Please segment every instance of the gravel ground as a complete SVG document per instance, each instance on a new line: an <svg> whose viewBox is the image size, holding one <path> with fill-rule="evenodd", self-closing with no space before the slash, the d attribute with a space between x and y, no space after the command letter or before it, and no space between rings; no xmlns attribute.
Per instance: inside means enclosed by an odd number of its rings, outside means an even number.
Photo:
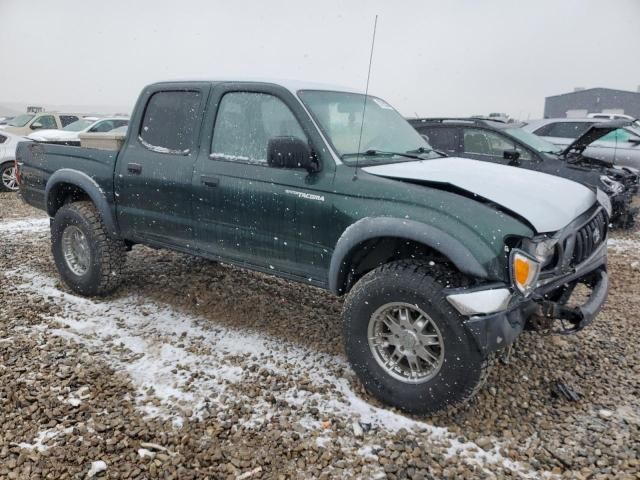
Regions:
<svg viewBox="0 0 640 480"><path fill-rule="evenodd" d="M573 337L555 337L525 334L517 342L508 359L497 364L476 400L466 407L427 418L408 417L384 407L366 395L348 367L342 351L340 321L341 301L321 290L171 252L135 247L128 257L125 283L114 295L100 300L79 298L59 282L49 251L48 220L10 194L0 194L0 439L0 478L231 478L595 478L640 479L640 355L638 347L640 299L640 232L612 233L610 241L611 290L608 305L592 326ZM572 402L553 392L559 379L575 390L581 399Z"/></svg>

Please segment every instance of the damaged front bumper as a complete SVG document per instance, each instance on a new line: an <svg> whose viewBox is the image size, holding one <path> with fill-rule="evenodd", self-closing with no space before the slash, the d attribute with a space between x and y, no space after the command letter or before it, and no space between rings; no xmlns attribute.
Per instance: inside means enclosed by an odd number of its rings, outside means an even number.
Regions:
<svg viewBox="0 0 640 480"><path fill-rule="evenodd" d="M589 258L563 275L541 284L529 297L524 297L505 284L495 284L474 290L456 291L448 291L447 300L465 317L464 324L468 332L472 335L481 351L487 354L508 346L525 329L543 329L558 333L574 333L584 328L592 322L605 304L608 295L607 248L605 239ZM591 290L590 296L582 305L574 306L567 305L568 296L575 286L581 283L586 284ZM556 321L560 324L560 328L553 328Z"/></svg>

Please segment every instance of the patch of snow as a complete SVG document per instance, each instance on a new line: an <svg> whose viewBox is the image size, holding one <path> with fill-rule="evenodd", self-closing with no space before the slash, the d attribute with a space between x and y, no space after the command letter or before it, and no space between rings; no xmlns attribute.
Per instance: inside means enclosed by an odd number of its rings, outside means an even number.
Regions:
<svg viewBox="0 0 640 480"><path fill-rule="evenodd" d="M60 435L65 435L69 434L73 431L73 427L69 427L62 429L56 427L56 428L44 430L38 433L36 437L33 441L33 443L29 443L23 442L18 444L19 447L24 449L33 450L40 452L46 451L49 447L44 443Z"/></svg>
<svg viewBox="0 0 640 480"><path fill-rule="evenodd" d="M49 228L50 219L48 218L30 218L14 220L0 223L0 233L17 233L40 232L48 230Z"/></svg>
<svg viewBox="0 0 640 480"><path fill-rule="evenodd" d="M140 458L144 458L148 457L150 458L154 458L156 454L153 452L144 448L141 448L137 451L140 457Z"/></svg>
<svg viewBox="0 0 640 480"><path fill-rule="evenodd" d="M609 239L607 243L608 247L616 250L621 252L629 250L630 251L637 252L640 248L640 240L632 239Z"/></svg>
<svg viewBox="0 0 640 480"><path fill-rule="evenodd" d="M103 461L93 461L90 469L87 473L86 479L87 478L92 478L99 473L106 471L107 468L107 464Z"/></svg>

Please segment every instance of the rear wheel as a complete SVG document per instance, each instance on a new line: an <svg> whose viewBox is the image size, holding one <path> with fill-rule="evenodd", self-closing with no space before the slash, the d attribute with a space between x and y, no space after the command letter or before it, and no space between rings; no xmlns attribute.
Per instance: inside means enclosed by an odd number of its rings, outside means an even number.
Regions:
<svg viewBox="0 0 640 480"><path fill-rule="evenodd" d="M409 261L399 261L382 266L365 275L352 289L345 302L343 319L345 347L350 363L368 391L383 402L412 413L424 414L436 411L449 405L458 404L473 396L487 376L489 363L476 346L475 342L462 324L463 318L448 304L442 291L443 285L437 280L441 274L426 264Z"/></svg>
<svg viewBox="0 0 640 480"><path fill-rule="evenodd" d="M71 289L80 294L90 296L108 294L120 285L125 257L125 245L123 241L109 236L97 210L91 202L83 201L65 205L59 209L54 218L51 229L52 243L52 251L57 268L63 280Z"/></svg>
<svg viewBox="0 0 640 480"><path fill-rule="evenodd" d="M8 192L13 191L17 191L18 187L14 162L4 162L0 167L0 191Z"/></svg>

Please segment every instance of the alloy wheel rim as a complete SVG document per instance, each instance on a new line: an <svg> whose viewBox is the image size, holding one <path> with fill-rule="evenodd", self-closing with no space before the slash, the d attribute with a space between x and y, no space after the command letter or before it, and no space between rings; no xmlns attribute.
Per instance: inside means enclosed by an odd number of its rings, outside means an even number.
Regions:
<svg viewBox="0 0 640 480"><path fill-rule="evenodd" d="M374 312L370 319L368 327L368 344L377 363L390 376L405 383L414 384L424 383L435 377L442 367L444 356L444 343L441 332L431 317L415 305L402 302L394 302L383 305Z"/></svg>
<svg viewBox="0 0 640 480"><path fill-rule="evenodd" d="M16 170L14 166L10 166L12 167L7 168L2 171L2 182L4 186L10 190L14 191L18 189L16 174Z"/></svg>
<svg viewBox="0 0 640 480"><path fill-rule="evenodd" d="M64 230L62 236L62 250L65 261L68 267L74 275L81 276L88 271L91 257L89 243L84 233L76 225L69 225Z"/></svg>

